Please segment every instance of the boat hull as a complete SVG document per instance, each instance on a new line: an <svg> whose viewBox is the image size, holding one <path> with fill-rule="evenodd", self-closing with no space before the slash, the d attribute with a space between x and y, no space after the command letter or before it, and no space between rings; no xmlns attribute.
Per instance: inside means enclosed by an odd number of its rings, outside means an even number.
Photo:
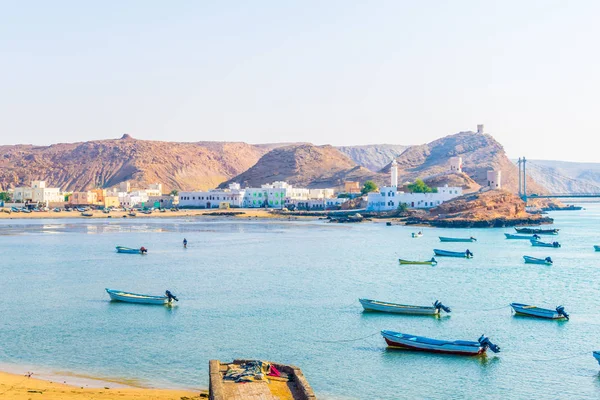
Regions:
<svg viewBox="0 0 600 400"><path fill-rule="evenodd" d="M548 309L541 308L529 305L517 303L511 303L511 306L516 314L519 315L538 318L547 319L564 319L565 317L557 313L556 310Z"/></svg>
<svg viewBox="0 0 600 400"><path fill-rule="evenodd" d="M459 355L474 356L485 353L486 349L477 342L461 341L444 341L404 334L398 332L386 331L382 331L381 333L389 347L402 349L447 354L454 354Z"/></svg>
<svg viewBox="0 0 600 400"><path fill-rule="evenodd" d="M141 250L139 249L129 248L118 246L117 245L116 249L118 253L131 254L143 254Z"/></svg>
<svg viewBox="0 0 600 400"><path fill-rule="evenodd" d="M441 243L442 242L463 242L461 243L470 242L474 242L477 240L473 238L455 238L443 237L439 237Z"/></svg>
<svg viewBox="0 0 600 400"><path fill-rule="evenodd" d="M536 257L523 256L525 263L529 264L548 265L552 265L552 262L548 262L548 261L544 259L534 258Z"/></svg>
<svg viewBox="0 0 600 400"><path fill-rule="evenodd" d="M539 234L548 235L556 235L559 233L559 229L551 229L529 228L518 228L514 227L517 233L526 234L536 234L541 235Z"/></svg>
<svg viewBox="0 0 600 400"><path fill-rule="evenodd" d="M560 248L561 246L561 245L557 243L556 245L552 243L547 243L538 241L534 239L531 239L530 241L532 245L532 246L536 247L555 248Z"/></svg>
<svg viewBox="0 0 600 400"><path fill-rule="evenodd" d="M404 305L400 304L383 302L367 299L358 299L365 311L385 312L390 313L410 315L439 315L439 309L429 306L422 306Z"/></svg>
<svg viewBox="0 0 600 400"><path fill-rule="evenodd" d="M106 292L110 295L111 300L123 302L140 304L161 305L170 304L169 299L165 296L152 296L121 291L106 289Z"/></svg>
<svg viewBox="0 0 600 400"><path fill-rule="evenodd" d="M437 249L433 249L436 256L450 257L461 258L472 258L472 256L468 256L465 252L455 252Z"/></svg>
<svg viewBox="0 0 600 400"><path fill-rule="evenodd" d="M414 261L399 259L399 263L402 265L430 265L432 266L437 265L437 261Z"/></svg>
<svg viewBox="0 0 600 400"><path fill-rule="evenodd" d="M600 365L600 351L594 351L593 354L593 356L598 362Z"/></svg>
<svg viewBox="0 0 600 400"><path fill-rule="evenodd" d="M506 238L506 239L521 240L527 240L536 239L532 236L534 235L518 235L506 233L504 234Z"/></svg>

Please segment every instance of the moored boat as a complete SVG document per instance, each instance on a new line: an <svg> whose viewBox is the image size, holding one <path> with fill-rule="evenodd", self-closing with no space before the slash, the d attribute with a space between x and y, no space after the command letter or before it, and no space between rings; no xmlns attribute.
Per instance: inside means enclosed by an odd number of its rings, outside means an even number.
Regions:
<svg viewBox="0 0 600 400"><path fill-rule="evenodd" d="M107 287L106 292L110 295L111 300L115 301L119 301L133 303L158 305L171 304L173 300L178 301L177 297L173 295L170 291L166 291L164 296L156 296L132 293L116 290L108 289Z"/></svg>
<svg viewBox="0 0 600 400"><path fill-rule="evenodd" d="M473 237L465 238L461 238L443 237L439 237L441 243L442 242L475 242L478 240L477 239Z"/></svg>
<svg viewBox="0 0 600 400"><path fill-rule="evenodd" d="M209 360L209 399L214 400L250 399L277 399L316 400L316 396L300 368L292 365L256 360L234 360L230 362L221 362L217 360Z"/></svg>
<svg viewBox="0 0 600 400"><path fill-rule="evenodd" d="M600 351L594 351L593 354L593 356L598 362L600 365Z"/></svg>
<svg viewBox="0 0 600 400"><path fill-rule="evenodd" d="M429 265L434 266L438 264L437 260L436 260L432 256L432 260L422 261L413 261L409 260L399 259L399 263L402 265Z"/></svg>
<svg viewBox="0 0 600 400"><path fill-rule="evenodd" d="M552 265L553 263L551 257L547 257L543 259L533 257L529 256L523 256L525 263L532 264L548 265Z"/></svg>
<svg viewBox="0 0 600 400"><path fill-rule="evenodd" d="M469 258L467 259L473 258L474 254L467 249L466 251L462 252L457 252L438 249L434 249L434 252L436 256L454 257L461 258Z"/></svg>
<svg viewBox="0 0 600 400"><path fill-rule="evenodd" d="M596 251L600 251L600 245L594 245L595 252Z"/></svg>
<svg viewBox="0 0 600 400"><path fill-rule="evenodd" d="M483 335L476 341L465 341L459 340L453 341L439 340L391 331L383 330L381 333L389 347L432 352L463 355L477 355L485 353L488 348L497 354L501 349L491 342L488 338Z"/></svg>
<svg viewBox="0 0 600 400"><path fill-rule="evenodd" d="M514 234L504 233L506 239L525 240L538 239L541 237L536 234L532 235L518 235Z"/></svg>
<svg viewBox="0 0 600 400"><path fill-rule="evenodd" d="M549 243L540 241L535 239L531 239L530 241L533 247L544 247L555 248L559 248L561 247L560 243L556 241Z"/></svg>
<svg viewBox="0 0 600 400"><path fill-rule="evenodd" d="M90 212L82 212L81 215L87 217L91 217L94 215Z"/></svg>
<svg viewBox="0 0 600 400"><path fill-rule="evenodd" d="M568 320L570 315L565 311L563 306L559 306L554 309L549 309L541 308L536 306L519 303L511 303L510 305L513 309L516 314L540 318L551 319L560 319L564 318Z"/></svg>
<svg viewBox="0 0 600 400"><path fill-rule="evenodd" d="M419 238L423 236L422 232L415 233L413 231L412 235L412 238Z"/></svg>
<svg viewBox="0 0 600 400"><path fill-rule="evenodd" d="M413 315L439 315L441 310L448 313L452 312L450 308L443 305L440 301L436 300L433 304L433 306L423 306L407 305L385 302L367 299L358 299L365 311L373 311Z"/></svg>
<svg viewBox="0 0 600 400"><path fill-rule="evenodd" d="M148 250L144 247L142 245L142 247L138 249L125 247L123 246L116 246L116 249L118 253L135 254L143 254L147 253Z"/></svg>
<svg viewBox="0 0 600 400"><path fill-rule="evenodd" d="M556 235L559 233L559 229L553 229L531 228L519 228L515 227L514 229L515 229L517 233L526 234L547 234Z"/></svg>

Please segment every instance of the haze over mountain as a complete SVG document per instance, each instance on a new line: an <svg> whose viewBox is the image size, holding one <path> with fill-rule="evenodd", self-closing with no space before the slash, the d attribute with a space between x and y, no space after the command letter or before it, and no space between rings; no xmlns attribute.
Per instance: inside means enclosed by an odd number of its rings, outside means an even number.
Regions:
<svg viewBox="0 0 600 400"><path fill-rule="evenodd" d="M356 163L372 171L379 171L393 159L399 156L411 146L387 144L375 144L371 145L351 146L337 146L336 148L353 160Z"/></svg>
<svg viewBox="0 0 600 400"><path fill-rule="evenodd" d="M551 193L600 193L600 163L583 163L559 161L541 160L527 160L526 167L526 173ZM531 193L529 189L527 193Z"/></svg>

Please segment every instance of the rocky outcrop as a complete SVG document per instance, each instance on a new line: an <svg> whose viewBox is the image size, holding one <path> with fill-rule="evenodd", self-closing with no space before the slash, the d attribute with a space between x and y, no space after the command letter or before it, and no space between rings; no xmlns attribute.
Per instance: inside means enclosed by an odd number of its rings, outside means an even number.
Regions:
<svg viewBox="0 0 600 400"><path fill-rule="evenodd" d="M353 180L362 182L368 179L376 179L380 181L384 178L358 165L334 147L329 145L319 146L308 144L301 144L276 148L267 153L252 168L221 184L222 188L233 182L239 183L243 186L256 186L277 181L285 181L295 186L313 188L321 188L342 186L344 181Z"/></svg>
<svg viewBox="0 0 600 400"><path fill-rule="evenodd" d="M552 219L544 216L528 214L525 210L525 203L517 196L507 191L499 191L495 190L482 193L475 193L462 196L418 215L406 219L406 224L420 224L441 227L465 228L470 227L504 227L522 225L535 225L553 223Z"/></svg>

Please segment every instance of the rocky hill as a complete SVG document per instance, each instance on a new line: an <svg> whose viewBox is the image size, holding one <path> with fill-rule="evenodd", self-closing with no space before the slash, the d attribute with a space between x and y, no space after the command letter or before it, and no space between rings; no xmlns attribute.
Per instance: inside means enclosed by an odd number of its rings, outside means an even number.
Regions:
<svg viewBox="0 0 600 400"><path fill-rule="evenodd" d="M372 171L378 171L385 167L390 161L403 153L409 146L385 144L378 144L374 145L350 146L337 146L336 148L351 159L357 164L366 168Z"/></svg>
<svg viewBox="0 0 600 400"><path fill-rule="evenodd" d="M508 159L502 146L490 135L471 132L462 132L457 134L444 137L427 144L410 147L396 158L399 169L399 178L403 181L412 181L418 177L426 181L431 177L438 176L448 170L450 157L461 156L463 160L463 171L479 185L487 187L487 170L502 170L502 184L504 188L514 193L518 191L518 168ZM529 178L528 183L530 188L540 193L546 190ZM389 173L389 164L380 172Z"/></svg>
<svg viewBox="0 0 600 400"><path fill-rule="evenodd" d="M345 180L357 180L362 182L368 179L382 180L383 177L358 165L353 161L334 147L329 145L319 146L308 144L301 144L276 148L266 154L250 169L222 184L221 187L226 187L229 183L236 182L246 186L258 186L265 183L271 183L275 181L285 181L295 186L314 188L336 187L342 185Z"/></svg>
<svg viewBox="0 0 600 400"><path fill-rule="evenodd" d="M213 188L222 182L245 171L271 148L251 145L244 143L212 142L184 143L137 140L125 134L122 139L44 146L21 145L11 146L0 146L0 187L5 188L21 185L29 185L30 180L46 180L49 186L59 187L63 190L82 190L98 187L110 187L126 180L131 181L133 187L145 187L147 183L161 182L166 189L206 189Z"/></svg>

